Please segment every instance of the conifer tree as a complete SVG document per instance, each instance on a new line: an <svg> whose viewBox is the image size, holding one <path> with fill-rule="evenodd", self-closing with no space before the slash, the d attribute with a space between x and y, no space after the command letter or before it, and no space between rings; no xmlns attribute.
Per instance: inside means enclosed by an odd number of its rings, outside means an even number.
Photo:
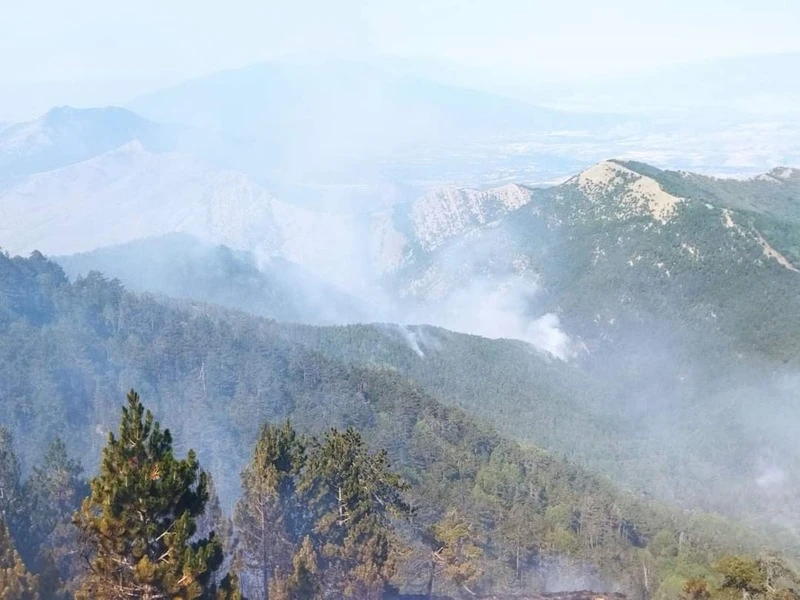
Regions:
<svg viewBox="0 0 800 600"><path fill-rule="evenodd" d="M240 582L235 570L231 570L222 580L218 586L214 586L213 590L209 597L218 600L246 600L246 599L241 592L241 587Z"/></svg>
<svg viewBox="0 0 800 600"><path fill-rule="evenodd" d="M449 509L443 519L433 527L433 532L439 547L435 554L435 560L441 564L441 571L445 579L453 584L458 588L465 590L472 594L469 586L478 580L481 574L481 560L483 556L483 551L477 544L476 536L470 523L460 515L456 509Z"/></svg>
<svg viewBox="0 0 800 600"><path fill-rule="evenodd" d="M744 597L762 593L765 589L766 579L755 560L746 556L725 555L715 564L715 569L722 577L722 587L739 592Z"/></svg>
<svg viewBox="0 0 800 600"><path fill-rule="evenodd" d="M110 434L103 456L99 475L91 481L91 493L74 517L88 551L89 569L81 581L76 598L85 600L138 599L148 600L180 598L186 600L219 597L214 574L223 559L219 541L212 537L190 543L196 529L195 520L202 513L208 496L206 475L201 471L194 452L190 450L186 459L176 459L173 454L171 434L168 429L163 430L141 403L137 394L131 389L122 412L118 438Z"/></svg>
<svg viewBox="0 0 800 600"><path fill-rule="evenodd" d="M69 457L65 444L58 437L50 446L40 466L35 467L31 476L23 487L28 510L26 544L19 549L23 559L40 573L40 589L43 596L53 596L48 590L59 585L58 581L66 582L76 576L80 563L77 548L77 530L70 519L88 493L88 484L82 477L83 470L79 462Z"/></svg>
<svg viewBox="0 0 800 600"><path fill-rule="evenodd" d="M266 425L262 427L250 462L242 473L242 496L236 506L234 518L242 561L243 571L248 580L248 590L253 588L260 597L269 598L269 584L276 570L285 573L289 571L294 550L304 530L300 504L297 497L296 480L305 462L305 450L303 442L288 422L280 427Z"/></svg>
<svg viewBox="0 0 800 600"><path fill-rule="evenodd" d="M315 518L314 532L322 561L325 592L361 599L379 598L395 571L395 538L391 521L392 517L406 514L410 511L402 496L408 486L390 469L387 452L370 453L358 432L351 428L342 433L332 429L322 442L316 441L302 476L301 489Z"/></svg>
<svg viewBox="0 0 800 600"><path fill-rule="evenodd" d="M278 572L270 583L270 600L318 600L321 596L321 589L319 581L318 564L318 559L312 543L310 537L306 536L292 561L292 571L287 578L282 578Z"/></svg>
<svg viewBox="0 0 800 600"><path fill-rule="evenodd" d="M16 551L10 534L2 518L0 518L0 600L39 600L38 585L38 578L28 572L20 556Z"/></svg>
<svg viewBox="0 0 800 600"><path fill-rule="evenodd" d="M13 449L13 437L8 429L0 425L0 516L10 530L23 530L23 525L17 522L22 518L21 470L19 461Z"/></svg>

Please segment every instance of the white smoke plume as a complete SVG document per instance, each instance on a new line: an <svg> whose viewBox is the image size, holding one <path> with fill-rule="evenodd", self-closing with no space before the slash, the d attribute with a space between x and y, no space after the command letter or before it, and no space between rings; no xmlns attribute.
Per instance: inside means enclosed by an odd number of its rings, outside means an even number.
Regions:
<svg viewBox="0 0 800 600"><path fill-rule="evenodd" d="M538 285L520 277L510 277L502 281L490 280L478 280L465 288L456 290L431 310L419 315L426 322L459 332L472 334L494 339L503 338L525 341L561 360L567 360L576 354L575 343L561 327L559 317L553 313L536 314L532 309L532 303L538 292Z"/></svg>

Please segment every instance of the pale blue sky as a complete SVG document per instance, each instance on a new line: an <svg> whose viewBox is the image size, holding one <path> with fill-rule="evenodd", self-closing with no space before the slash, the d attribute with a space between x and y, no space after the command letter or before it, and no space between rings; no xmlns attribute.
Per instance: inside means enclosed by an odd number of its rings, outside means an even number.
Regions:
<svg viewBox="0 0 800 600"><path fill-rule="evenodd" d="M318 52L355 55L378 54L434 58L495 71L501 76L533 76L543 79L581 79L657 69L674 63L700 62L722 57L800 51L800 0L529 0L399 0L395 1L223 0L0 0L0 84L37 81L161 80L196 75L299 52Z"/></svg>

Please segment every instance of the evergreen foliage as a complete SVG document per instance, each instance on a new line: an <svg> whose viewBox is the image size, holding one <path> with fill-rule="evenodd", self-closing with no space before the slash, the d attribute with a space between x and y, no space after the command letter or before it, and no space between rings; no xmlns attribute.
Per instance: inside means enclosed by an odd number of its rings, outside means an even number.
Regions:
<svg viewBox="0 0 800 600"><path fill-rule="evenodd" d="M16 551L10 534L4 520L0 517L0 600L39 600L38 585L38 578L30 573L25 566L20 556Z"/></svg>
<svg viewBox="0 0 800 600"><path fill-rule="evenodd" d="M0 425L0 518L18 530L24 530L22 510L22 488L20 464L13 447L13 437L10 431L5 427Z"/></svg>
<svg viewBox="0 0 800 600"><path fill-rule="evenodd" d="M89 571L81 583L75 598L90 600L133 598L213 598L215 572L222 560L221 544L214 536L192 543L196 517L202 513L208 497L206 475L201 471L194 452L190 451L186 459L176 459L173 454L171 434L168 429L163 430L141 403L138 395L131 389L122 416L117 437L110 433L99 473L91 482L91 495L83 503L74 519L88 548Z"/></svg>
<svg viewBox="0 0 800 600"><path fill-rule="evenodd" d="M86 458L88 472L97 471L98 432L108 431L117 417L116 400L131 384L146 392L158 413L168 417L178 448L197 447L204 466L214 471L223 507L235 503L237 472L246 467L242 481L263 482L268 506L275 506L277 480L287 483L276 522L286 522L291 551L281 553L279 574L269 561L266 576L276 584L291 579L296 555L307 535L314 549L320 594L341 589L350 577L369 592L389 583L404 590L425 592L431 570L412 567L429 563L441 544L424 545L425 535L453 509L469 524L470 544L481 550L477 579L466 586L476 593L541 589L550 582L577 572L583 586L617 586L638 599L647 596L667 600L678 596L685 581L699 576L714 577L713 564L726 553L756 556L763 542L750 531L714 515L681 512L619 489L556 455L508 439L449 403L443 404L395 368L335 357L322 346L299 340L296 329L203 306L183 308L125 292L119 283L94 275L70 284L57 267L39 257L15 259L0 256L0 421L13 431L22 462L29 470L41 460L39 449L61 434L68 449ZM204 539L182 517L194 522L204 512L197 458L179 461L169 452L137 462L175 473L175 485L167 486L120 460L131 453L112 435L91 495L108 499L125 489L116 478L126 472L134 488L173 495L147 500L153 511L186 501L194 507L164 518L186 524L179 537L192 547ZM125 521L125 513L89 500L80 515L86 540L98 525L148 539L149 528ZM378 491L382 501L397 495L416 509L411 524L369 504L364 490ZM188 565L182 557L162 572L155 568L143 574L171 586L179 563L200 577L208 565L223 558L215 552ZM254 583L243 528L235 520L234 568L241 565L243 588ZM339 487L356 536L369 542L359 547L348 542L346 526L337 521ZM355 336L350 347L373 342L359 331L381 336L379 329L336 328L336 336ZM282 446L302 445L302 460L275 469ZM438 563L435 587L439 594L469 593L443 574ZM273 426L264 451L255 452L263 423L284 423L290 417L293 425ZM202 594L223 594L217 575L202 579ZM0 481L5 489L20 489L18 462L7 481ZM478 340L458 352L496 347ZM121 552L140 552L141 543L121 543ZM444 368L448 363L435 359L444 381L455 373ZM109 552L93 550L91 557L116 556L111 543ZM339 471L342 464L353 465L357 478ZM398 492L396 474L411 487ZM363 476L368 483L363 490L352 484ZM204 549L222 546L215 536ZM27 508L22 509L19 523L25 524ZM162 441L167 435L150 423Z"/></svg>
<svg viewBox="0 0 800 600"><path fill-rule="evenodd" d="M270 584L270 599L275 600L317 600L322 598L320 579L321 575L319 571L317 554L312 544L310 537L306 536L292 560L292 567L291 572L285 579L276 574Z"/></svg>
<svg viewBox="0 0 800 600"><path fill-rule="evenodd" d="M454 509L450 509L439 523L435 524L433 528L434 538L438 546L433 555L435 563L441 565L442 576L457 588L464 588L468 593L472 593L469 587L477 581L481 574L481 559L483 555L482 549L476 544L477 536L472 526ZM433 591L433 580L428 588Z"/></svg>
<svg viewBox="0 0 800 600"><path fill-rule="evenodd" d="M368 600L382 597L383 590L395 574L397 545L391 522L392 518L407 515L410 510L402 495L408 488L399 476L390 470L388 456L385 450L371 454L359 433L352 427L343 432L334 429L326 433L324 440L312 440L307 466L302 473L299 491L303 494L314 517L313 535L317 542L323 570L324 588L336 590L345 597Z"/></svg>
<svg viewBox="0 0 800 600"><path fill-rule="evenodd" d="M305 446L287 421L282 427L266 425L261 428L251 460L242 473L242 495L236 506L234 520L239 539L244 578L251 595L258 594L265 598L269 593L270 582L275 573L287 573L290 568L294 548L305 529L301 507L297 497L297 478L306 463Z"/></svg>

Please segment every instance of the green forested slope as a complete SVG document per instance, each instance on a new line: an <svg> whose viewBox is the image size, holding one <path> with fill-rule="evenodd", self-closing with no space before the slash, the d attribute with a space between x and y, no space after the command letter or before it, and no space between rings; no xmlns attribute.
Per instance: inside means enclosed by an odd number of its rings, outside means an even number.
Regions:
<svg viewBox="0 0 800 600"><path fill-rule="evenodd" d="M18 450L29 467L46 443L59 433L92 470L108 429L114 425L122 390L135 386L173 430L180 453L190 444L216 479L228 505L236 495L238 471L244 465L261 422L290 418L301 431L318 432L331 427L358 426L372 448L385 447L394 466L412 485L419 527L427 526L453 506L469 516L485 554L478 589L488 590L518 585L537 587L560 578L624 589L636 596L675 593L676 581L704 572L719 553L758 545L754 537L718 519L681 514L617 490L611 484L541 450L522 448L457 409L440 403L393 368L349 366L290 340L268 321L201 308L179 310L127 292L118 284L96 275L69 284L59 267L37 255L29 259L0 257L0 421L15 433ZM410 589L422 584L411 567L401 582ZM522 560L517 579L516 559Z"/></svg>
<svg viewBox="0 0 800 600"><path fill-rule="evenodd" d="M535 377L522 351L510 359L506 343L475 342L471 352L459 353L449 344L427 350L425 358L401 360L402 370L446 398L457 400L519 438L540 441L635 487L681 503L706 506L783 524L796 522L790 508L800 491L790 474L800 462L794 430L800 416L796 401L800 330L800 277L792 254L800 235L797 218L800 195L796 171L776 170L772 175L738 182L663 171L645 165L607 161L557 187L534 191L532 202L491 224L452 240L431 253L418 253L386 282L403 296L433 310L479 290L534 289L523 305L529 318L553 312L573 344L574 356L556 370L564 376L555 380L541 365ZM575 406L574 423L553 421L552 415ZM364 361L372 360L368 346L347 351ZM546 407L546 419L535 419L530 407ZM347 336L325 346L349 346ZM447 354L460 356L444 368Z"/></svg>

